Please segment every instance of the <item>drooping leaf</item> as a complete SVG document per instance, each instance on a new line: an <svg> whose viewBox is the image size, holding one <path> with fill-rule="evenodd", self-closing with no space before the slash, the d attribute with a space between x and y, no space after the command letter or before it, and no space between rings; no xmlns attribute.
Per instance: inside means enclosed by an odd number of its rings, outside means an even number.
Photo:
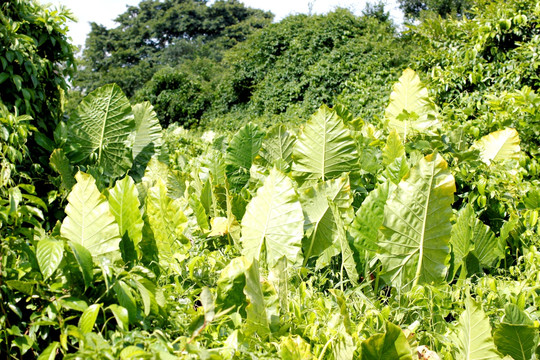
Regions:
<svg viewBox="0 0 540 360"><path fill-rule="evenodd" d="M520 140L518 132L512 128L508 128L493 132L483 137L474 144L472 148L480 150L480 157L483 162L489 165L493 162L510 159L519 159L520 147Z"/></svg>
<svg viewBox="0 0 540 360"><path fill-rule="evenodd" d="M101 304L93 304L86 309L82 314L80 318L79 317L78 327L83 334L91 332L93 328L99 312L101 308Z"/></svg>
<svg viewBox="0 0 540 360"><path fill-rule="evenodd" d="M111 211L114 216L119 227L120 236L124 236L126 232L133 245L138 254L139 253L139 249L138 245L142 239L142 230L144 223L139 209L140 205L138 197L138 193L133 180L129 175L120 180L116 181L115 186L110 190L108 199Z"/></svg>
<svg viewBox="0 0 540 360"><path fill-rule="evenodd" d="M158 253L160 261L168 262L172 259L175 252L182 252L186 249L187 241L183 236L183 232L187 219L182 210L179 200L173 200L167 196L167 188L162 180L158 180L156 185L149 190L146 201L146 213L148 217L149 223L153 231L155 240L159 253Z"/></svg>
<svg viewBox="0 0 540 360"><path fill-rule="evenodd" d="M75 177L77 182L68 196L68 204L65 211L67 215L62 224L60 231L62 236L71 241L83 246L96 258L103 256L117 257L120 255L119 248L120 237L118 224L110 210L109 205L105 197L99 191L92 176L78 171Z"/></svg>
<svg viewBox="0 0 540 360"><path fill-rule="evenodd" d="M133 165L131 172L138 174L139 179L143 173L150 158L159 156L161 152L162 138L162 129L152 105L148 102L143 102L132 107L135 125L134 129L135 133L134 141L132 149Z"/></svg>
<svg viewBox="0 0 540 360"><path fill-rule="evenodd" d="M362 203L349 229L349 231L354 240L353 245L360 251L366 251L375 252L378 248L377 241L379 228L382 226L384 219L384 208L390 192L396 187L387 182L380 185L375 189L369 193Z"/></svg>
<svg viewBox="0 0 540 360"><path fill-rule="evenodd" d="M452 246L452 250L454 255L454 262L456 271L470 252L478 259L480 266L487 268L493 266L494 262L499 259L504 255L494 234L489 227L481 222L476 216L473 208L469 203L465 208L460 211L458 218L452 229L450 242Z"/></svg>
<svg viewBox="0 0 540 360"><path fill-rule="evenodd" d="M451 206L456 188L454 179L447 167L447 163L439 154L426 156L410 172L408 177L401 181L397 188L388 198L384 211L384 217L379 244L379 257L382 263L385 275L390 282L404 287L420 283L437 283L443 280L446 272L449 255L448 243L450 238L451 228L450 219L452 215Z"/></svg>
<svg viewBox="0 0 540 360"><path fill-rule="evenodd" d="M509 355L515 360L527 360L531 359L532 355L538 344L538 328L535 327L533 321L522 311L514 304L508 304L505 309L505 316L502 322L496 328L494 334L494 341L497 348L503 355Z"/></svg>
<svg viewBox="0 0 540 360"><path fill-rule="evenodd" d="M275 166L280 170L285 173L290 171L292 163L292 154L295 141L295 137L287 131L284 125L278 125L273 128L266 136L264 140L259 154L262 164L267 167L271 167Z"/></svg>
<svg viewBox="0 0 540 360"><path fill-rule="evenodd" d="M495 347L491 333L491 327L488 318L480 306L468 297L465 302L465 310L461 315L459 319L459 323L456 329L457 333L456 339L460 359L477 360L499 360L501 357Z"/></svg>
<svg viewBox="0 0 540 360"><path fill-rule="evenodd" d="M112 304L106 309L111 310L115 318L120 329L124 330L128 330L129 326L129 315L127 309L119 305L115 304Z"/></svg>
<svg viewBox="0 0 540 360"><path fill-rule="evenodd" d="M64 246L63 241L59 241L48 237L44 237L38 241L36 249L36 257L44 280L47 280L56 270L60 264L63 258Z"/></svg>
<svg viewBox="0 0 540 360"><path fill-rule="evenodd" d="M242 236L240 240L242 245L242 254L251 259L260 259L263 251L265 250L267 265L271 267L284 255L291 264L300 261L300 253L304 219L301 206L291 180L274 167L265 181L263 186L258 189L257 194L249 203L242 221Z"/></svg>
<svg viewBox="0 0 540 360"><path fill-rule="evenodd" d="M358 159L356 147L350 132L341 119L337 116L336 112L331 110L327 106L322 106L310 119L305 125L294 147L293 154L294 163L292 169L298 177L309 179L319 179L326 180L341 175L341 173L351 171L358 167Z"/></svg>
<svg viewBox="0 0 540 360"><path fill-rule="evenodd" d="M390 101L385 113L385 117L388 121L388 128L394 130L405 140L415 133L432 133L434 129L440 127L440 123L437 118L438 114L435 106L429 97L428 90L422 83L416 72L410 69L405 69L398 82L393 86L393 90L390 96Z"/></svg>
<svg viewBox="0 0 540 360"><path fill-rule="evenodd" d="M126 309L128 311L128 315L129 323L134 323L137 319L137 310L138 308L135 299L133 295L133 291L123 280L119 280L114 284L113 288L116 294L119 305Z"/></svg>
<svg viewBox="0 0 540 360"><path fill-rule="evenodd" d="M82 274L84 283L86 287L90 287L92 285L93 277L93 268L94 266L91 253L82 245L75 242L70 241L69 244L72 251L74 255L80 270Z"/></svg>
<svg viewBox="0 0 540 360"><path fill-rule="evenodd" d="M361 343L362 351L361 360L384 360L388 359L403 360L413 360L411 350L403 331L397 326L387 321L386 326L386 333L374 335Z"/></svg>
<svg viewBox="0 0 540 360"><path fill-rule="evenodd" d="M52 153L50 157L49 161L51 168L59 174L62 182L62 186L66 191L70 191L76 182L73 174L74 170L68 159L64 153L63 149L55 149Z"/></svg>
<svg viewBox="0 0 540 360"><path fill-rule="evenodd" d="M133 141L132 133L135 127L131 106L128 99L116 84L110 84L97 89L86 96L67 122L71 149L70 152L72 159L76 162L94 163L103 169L105 174L112 176L121 176L130 168L132 163L131 148Z"/></svg>
<svg viewBox="0 0 540 360"><path fill-rule="evenodd" d="M257 125L249 123L240 129L233 137L227 149L226 159L225 157L227 175L231 184L236 187L243 187L249 179L251 166L261 147L262 141L265 134Z"/></svg>
<svg viewBox="0 0 540 360"><path fill-rule="evenodd" d="M270 325L268 320L263 291L260 280L259 267L259 262L254 258L251 263L247 262L245 265L246 284L244 290L248 303L246 308L247 316L247 333L257 333L260 337L265 338L270 334Z"/></svg>
<svg viewBox="0 0 540 360"><path fill-rule="evenodd" d="M313 256L319 256L322 252L335 243L338 236L338 231L334 215L330 207L330 202L334 202L339 210L339 216L345 216L349 223L352 219L353 215L352 202L353 201L348 177L340 177L342 178L325 181L309 188L302 193L300 198L305 217L304 231L307 233L302 245L304 257L306 260Z"/></svg>

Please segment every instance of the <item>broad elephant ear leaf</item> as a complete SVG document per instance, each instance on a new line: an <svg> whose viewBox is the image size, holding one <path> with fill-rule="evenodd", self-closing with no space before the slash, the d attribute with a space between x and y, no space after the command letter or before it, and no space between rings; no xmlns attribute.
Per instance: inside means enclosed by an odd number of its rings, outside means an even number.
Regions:
<svg viewBox="0 0 540 360"><path fill-rule="evenodd" d="M480 306L468 297L465 302L465 311L461 314L457 328L456 341L459 351L458 359L481 360L499 360L502 358L497 351L491 335L491 327L488 318Z"/></svg>
<svg viewBox="0 0 540 360"><path fill-rule="evenodd" d="M469 203L465 208L460 211L458 218L452 229L450 241L454 257L454 270L457 271L460 265L465 265L465 259L470 252L476 257L481 267L486 268L493 266L495 261L503 257L504 253L502 247L489 227L481 222L476 216L473 208Z"/></svg>
<svg viewBox="0 0 540 360"><path fill-rule="evenodd" d="M141 177L150 159L154 156L159 156L161 152L162 140L162 129L153 107L148 101L134 105L132 108L135 125L135 136L132 150L133 164L133 168L131 172Z"/></svg>
<svg viewBox="0 0 540 360"><path fill-rule="evenodd" d="M405 140L411 135L417 133L432 133L434 129L440 127L437 110L434 104L429 97L428 90L422 83L416 72L410 69L405 69L398 82L393 86L393 90L390 96L390 101L385 113L389 129L393 129Z"/></svg>
<svg viewBox="0 0 540 360"><path fill-rule="evenodd" d="M284 255L290 263L299 263L304 220L301 206L291 180L278 170L274 168L264 182L263 186L259 188L256 195L247 206L246 211L241 223L242 227L242 236L240 240L243 248L241 253L249 259L261 259L261 255L265 250L267 263L270 268Z"/></svg>
<svg viewBox="0 0 540 360"><path fill-rule="evenodd" d="M182 210L181 204L178 199L174 200L167 196L167 187L161 179L158 179L156 185L148 190L146 201L146 213L150 227L153 231L160 261L165 264L170 262L176 252L183 252L187 251L189 244L183 233L187 219Z"/></svg>
<svg viewBox="0 0 540 360"><path fill-rule="evenodd" d="M451 228L450 219L452 215L451 206L456 188L454 179L447 167L447 162L438 154L427 156L411 169L409 176L400 182L397 189L388 198L384 211L384 221L380 232L378 256L382 263L386 279L390 282L408 288L412 285L421 283L425 284L442 282L446 273L449 255L448 243L450 238Z"/></svg>
<svg viewBox="0 0 540 360"><path fill-rule="evenodd" d="M386 328L386 333L374 335L361 343L362 353L361 360L380 360L385 359L408 360L412 360L411 350L406 337L401 329L397 326L387 321Z"/></svg>
<svg viewBox="0 0 540 360"><path fill-rule="evenodd" d="M110 84L97 89L84 98L68 121L68 134L70 141L70 157L77 163L95 164L102 169L105 174L111 176L121 176L129 170L132 164L131 148L133 141L133 132L135 124L130 103L120 88L114 84Z"/></svg>
<svg viewBox="0 0 540 360"><path fill-rule="evenodd" d="M235 187L243 187L248 181L250 177L250 169L252 164L260 149L265 133L256 125L249 123L239 130L232 138L225 157L227 175L231 184Z"/></svg>
<svg viewBox="0 0 540 360"><path fill-rule="evenodd" d="M531 359L532 355L538 344L538 329L534 326L534 322L515 304L508 304L505 309L505 316L502 322L496 328L494 334L494 341L497 348L503 355L510 355L515 360L527 360Z"/></svg>
<svg viewBox="0 0 540 360"><path fill-rule="evenodd" d="M266 136L263 142L259 153L260 161L264 166L271 167L275 166L284 173L290 171L292 163L292 154L294 145L296 140L294 136L286 130L285 125L278 125L271 130Z"/></svg>
<svg viewBox="0 0 540 360"><path fill-rule="evenodd" d="M123 237L127 232L127 235L138 255L140 255L140 251L138 245L142 239L142 229L144 224L139 207L140 209L139 195L134 182L130 176L126 176L121 180L116 181L115 186L109 190L108 200L110 205L111 210L119 226L120 235Z"/></svg>
<svg viewBox="0 0 540 360"><path fill-rule="evenodd" d="M344 172L351 171L358 167L358 158L356 146L349 130L344 124L342 120L335 112L326 106L322 106L310 119L306 124L295 145L292 156L294 161L292 168L298 178L307 179L320 179L325 180L339 176Z"/></svg>
<svg viewBox="0 0 540 360"><path fill-rule="evenodd" d="M88 250L93 257L112 256L114 259L120 255L119 248L120 237L119 228L113 215L110 210L109 204L105 196L100 193L92 176L78 171L75 177L77 182L73 187L71 193L67 196L68 204L65 211L67 215L63 221L60 231L61 235L67 239L82 246Z"/></svg>
<svg viewBox="0 0 540 360"><path fill-rule="evenodd" d="M520 147L520 140L518 132L514 129L510 128L505 129L493 132L483 137L473 144L472 148L480 150L480 157L483 162L489 165L490 163L510 159L519 159Z"/></svg>

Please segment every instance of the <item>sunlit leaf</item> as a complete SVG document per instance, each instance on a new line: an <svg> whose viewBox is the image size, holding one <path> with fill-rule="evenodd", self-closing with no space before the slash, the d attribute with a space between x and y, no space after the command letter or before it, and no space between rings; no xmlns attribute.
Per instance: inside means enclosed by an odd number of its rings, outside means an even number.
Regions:
<svg viewBox="0 0 540 360"><path fill-rule="evenodd" d="M136 251L139 253L139 249L138 245L142 239L142 230L144 223L139 209L140 205L138 197L138 193L133 180L130 176L126 176L122 180L118 180L113 188L109 190L109 195L108 199L111 211L115 218L119 226L119 230L122 237L127 233Z"/></svg>
<svg viewBox="0 0 540 360"><path fill-rule="evenodd" d="M301 206L293 186L292 181L278 170L273 168L265 181L263 186L258 189L257 194L249 203L242 221L242 236L240 240L242 244L242 254L249 258L260 259L264 250L267 263L270 268L284 255L290 263L297 263L300 259L300 253L304 219Z"/></svg>
<svg viewBox="0 0 540 360"><path fill-rule="evenodd" d="M63 258L64 246L64 242L52 239L53 238L45 237L38 241L36 249L36 257L44 280L47 280L56 270L60 264Z"/></svg>
<svg viewBox="0 0 540 360"><path fill-rule="evenodd" d="M172 260L175 252L183 252L188 244L186 239L183 236L183 232L187 219L182 210L179 200L173 200L167 196L167 189L162 180L158 180L156 185L149 190L146 201L146 211L150 225L153 231L159 254L160 261L168 262Z"/></svg>
<svg viewBox="0 0 540 360"><path fill-rule="evenodd" d="M428 156L421 160L418 165L411 169L408 177L401 181L397 188L388 198L384 211L384 218L379 241L379 257L382 263L385 275L390 282L402 287L408 287L415 284L438 283L443 280L447 270L449 255L448 243L450 238L453 195L456 189L454 179L447 167L447 162L438 154Z"/></svg>
<svg viewBox="0 0 540 360"><path fill-rule="evenodd" d="M295 142L295 137L288 132L284 125L278 125L271 130L266 136L262 143L262 146L259 154L262 164L269 168L275 166L283 172L291 171L293 147Z"/></svg>
<svg viewBox="0 0 540 360"><path fill-rule="evenodd" d="M474 144L472 148L480 150L480 156L482 161L488 165L494 162L510 159L519 159L520 149L520 140L518 132L514 129L510 128L505 129L493 132L483 137Z"/></svg>
<svg viewBox="0 0 540 360"><path fill-rule="evenodd" d="M356 147L350 131L336 113L323 105L310 119L305 125L294 147L293 156L294 161L293 166L293 170L298 177L309 179L319 179L326 180L341 175L341 173L351 171L358 168L358 159Z"/></svg>
<svg viewBox="0 0 540 360"><path fill-rule="evenodd" d="M91 332L93 328L102 305L98 304L93 304L84 311L79 319L78 326L81 332L84 334Z"/></svg>
<svg viewBox="0 0 540 360"><path fill-rule="evenodd" d="M67 215L62 224L60 232L62 236L71 241L85 247L94 257L109 256L116 257L120 255L119 248L120 237L118 224L110 210L109 205L105 197L99 191L92 176L78 171L75 177L77 182L68 196L68 204L65 211Z"/></svg>
<svg viewBox="0 0 540 360"><path fill-rule="evenodd" d="M390 102L385 112L385 116L388 121L388 128L396 131L405 140L415 133L432 133L434 129L440 127L440 123L437 118L438 114L434 104L430 99L427 88L422 83L418 75L412 69L405 69L398 82L393 86L393 90L390 96Z"/></svg>
<svg viewBox="0 0 540 360"><path fill-rule="evenodd" d="M491 333L491 327L488 318L479 305L468 297L465 302L465 310L461 315L459 319L459 323L456 329L456 334L457 346L459 350L459 358L471 360L497 360L502 358L496 350Z"/></svg>

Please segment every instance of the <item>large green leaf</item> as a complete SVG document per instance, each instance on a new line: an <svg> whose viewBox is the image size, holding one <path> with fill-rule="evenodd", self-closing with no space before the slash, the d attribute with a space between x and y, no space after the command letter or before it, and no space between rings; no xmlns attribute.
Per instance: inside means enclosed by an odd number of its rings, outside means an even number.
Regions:
<svg viewBox="0 0 540 360"><path fill-rule="evenodd" d="M97 89L85 97L68 121L68 127L71 151L72 158L77 162L95 163L103 169L104 173L113 176L119 176L125 173L131 166L131 147L133 143L133 132L135 124L130 103L120 88L114 84L110 84Z"/></svg>
<svg viewBox="0 0 540 360"><path fill-rule="evenodd" d="M335 112L326 106L322 106L310 119L305 125L294 147L293 156L294 161L293 165L293 169L299 177L309 179L320 179L325 180L334 177L339 176L341 173L351 171L358 167L358 159L356 147L353 139L349 130Z"/></svg>
<svg viewBox="0 0 540 360"><path fill-rule="evenodd" d="M520 147L520 140L518 132L514 129L510 128L505 129L493 132L483 137L474 144L472 148L480 150L480 156L482 161L489 165L490 163L508 159L519 159Z"/></svg>
<svg viewBox="0 0 540 360"><path fill-rule="evenodd" d="M65 210L67 215L62 224L60 231L61 235L67 239L84 247L95 257L110 255L114 257L120 256L119 249L120 236L118 224L110 210L109 205L104 195L100 193L92 176L78 171L75 177L77 181L68 197L68 204Z"/></svg>
<svg viewBox="0 0 540 360"><path fill-rule="evenodd" d="M271 130L266 136L264 140L259 154L262 164L268 167L276 166L279 169L284 172L289 172L292 164L292 156L294 144L296 139L286 129L284 125L278 125Z"/></svg>
<svg viewBox="0 0 540 360"><path fill-rule="evenodd" d="M242 236L240 240L243 248L242 253L247 257L259 260L265 250L267 264L271 267L284 255L290 263L297 263L300 259L300 253L304 219L301 206L291 180L274 167L262 186L258 189L257 194L249 203L242 221Z"/></svg>
<svg viewBox="0 0 540 360"><path fill-rule="evenodd" d="M453 195L456 189L454 179L447 167L447 163L439 154L424 157L410 172L409 176L399 183L398 187L387 200L384 212L384 219L379 243L380 251L378 255L382 263L387 280L402 287L420 283L437 283L443 280L446 272L449 255L448 243L450 238Z"/></svg>
<svg viewBox="0 0 540 360"><path fill-rule="evenodd" d="M348 224L352 220L353 216L352 201L353 201L348 177L343 177L326 181L309 188L302 193L300 199L305 216L305 220L304 229L306 233L302 246L305 260L313 256L318 256L331 245L335 243L338 236L338 231L333 213L328 202L334 202L339 210L339 216L345 216Z"/></svg>
<svg viewBox="0 0 540 360"><path fill-rule="evenodd" d="M494 234L489 227L481 222L476 216L473 208L469 203L465 208L460 211L458 218L452 229L450 241L454 257L454 267L456 271L460 265L464 265L465 259L469 253L473 254L483 268L488 268L494 265L495 261L503 257L504 254L499 243Z"/></svg>
<svg viewBox="0 0 540 360"><path fill-rule="evenodd" d="M497 348L503 355L509 355L515 360L530 360L534 351L538 344L538 328L534 326L533 321L529 319L527 315L514 304L508 304L505 309L505 316L502 323L498 325L494 333L494 341Z"/></svg>
<svg viewBox="0 0 540 360"><path fill-rule="evenodd" d="M268 320L266 307L260 280L259 265L258 261L254 258L250 264L244 258L245 268L246 284L244 290L248 303L246 308L247 316L247 329L248 333L255 333L262 337L267 337L270 333L270 325Z"/></svg>
<svg viewBox="0 0 540 360"><path fill-rule="evenodd" d="M225 160L227 165L227 174L232 185L239 187L241 187L245 185L249 179L250 175L249 171L254 160L260 150L263 138L265 134L257 125L249 123L240 129L232 138L228 148Z"/></svg>
<svg viewBox="0 0 540 360"><path fill-rule="evenodd" d="M64 242L53 239L48 237L44 237L38 241L36 249L36 257L44 280L47 280L56 270L60 264L63 258L64 248Z"/></svg>
<svg viewBox="0 0 540 360"><path fill-rule="evenodd" d="M138 245L142 239L142 229L144 224L139 207L140 205L138 194L135 184L132 178L126 175L122 180L118 180L113 188L109 190L109 195L108 199L111 210L119 226L120 236L125 237L123 236L127 233L136 251L139 252Z"/></svg>
<svg viewBox="0 0 540 360"><path fill-rule="evenodd" d="M403 331L397 326L387 321L386 326L386 333L374 335L362 342L361 360L412 360L412 352Z"/></svg>
<svg viewBox="0 0 540 360"><path fill-rule="evenodd" d="M159 254L160 261L167 263L171 260L175 252L184 252L187 245L187 240L183 237L183 232L187 219L182 211L182 207L178 200L174 200L167 196L167 188L163 181L159 179L154 187L149 189L146 201L146 213L154 235Z"/></svg>
<svg viewBox="0 0 540 360"><path fill-rule="evenodd" d="M398 82L393 86L393 90L390 96L390 101L385 113L389 128L394 130L405 140L412 135L416 133L430 133L436 128L440 127L440 123L437 118L438 114L434 103L430 100L427 88L422 83L418 75L412 69L405 69Z"/></svg>
<svg viewBox="0 0 540 360"><path fill-rule="evenodd" d="M135 172L142 174L150 158L160 155L162 143L162 129L152 105L148 102L143 102L132 107L135 125L135 135L132 149L133 165Z"/></svg>
<svg viewBox="0 0 540 360"><path fill-rule="evenodd" d="M459 323L456 329L457 333L456 340L459 353L459 359L474 360L497 360L501 358L495 347L491 333L491 327L488 318L479 305L468 297L465 302L465 310L461 315L459 319Z"/></svg>

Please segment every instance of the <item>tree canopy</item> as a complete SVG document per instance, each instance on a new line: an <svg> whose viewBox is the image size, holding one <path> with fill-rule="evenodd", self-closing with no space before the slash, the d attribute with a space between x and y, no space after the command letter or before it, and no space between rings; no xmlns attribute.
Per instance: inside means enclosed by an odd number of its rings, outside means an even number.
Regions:
<svg viewBox="0 0 540 360"><path fill-rule="evenodd" d="M268 24L273 19L270 13L246 7L237 0L219 0L208 6L207 0L143 0L136 6L131 6L114 20L119 25L111 29L96 23L91 23L91 31L87 38L81 64L81 70L73 83L85 93L108 83L117 83L130 97L164 65L175 66L188 59L193 59L199 56L219 59L222 51L245 39L251 32Z"/></svg>

